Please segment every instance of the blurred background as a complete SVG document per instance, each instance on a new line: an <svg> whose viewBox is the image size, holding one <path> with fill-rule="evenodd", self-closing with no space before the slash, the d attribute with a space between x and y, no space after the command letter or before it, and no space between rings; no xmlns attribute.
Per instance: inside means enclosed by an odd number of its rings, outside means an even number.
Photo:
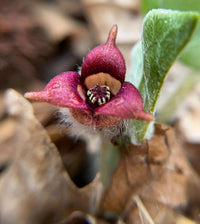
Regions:
<svg viewBox="0 0 200 224"><path fill-rule="evenodd" d="M114 24L118 25L119 30L117 38L117 44L126 59L128 76L131 71L131 51L134 44L141 40L142 22L145 15L151 8L167 8L183 10L194 10L200 12L200 0L179 0L175 1L167 0L160 1L156 0L45 0L28 1L24 0L0 0L0 7L0 171L4 170L12 158L15 142L14 138L16 129L14 121L7 114L4 93L7 88L13 88L23 94L24 92L41 90L52 77L64 71L77 71L80 66L85 55L94 47L105 42L110 29ZM191 41L171 69L163 88L157 108L157 121L169 124L174 126L179 136L189 158L196 170L200 173L200 166L198 162L200 155L200 44L200 26L199 23ZM58 126L59 121L56 115L56 108L48 104L34 102L33 105L36 116L46 129L49 135L60 151L65 165L72 178L78 186L82 186L91 181L96 172L90 173L88 169L90 159L87 153L85 141L70 137L66 127ZM96 146L90 146L95 150Z"/></svg>

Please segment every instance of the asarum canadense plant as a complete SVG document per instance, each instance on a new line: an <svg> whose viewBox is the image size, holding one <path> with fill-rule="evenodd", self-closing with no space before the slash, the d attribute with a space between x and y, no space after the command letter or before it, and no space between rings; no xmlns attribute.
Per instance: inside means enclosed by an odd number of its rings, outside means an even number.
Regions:
<svg viewBox="0 0 200 224"><path fill-rule="evenodd" d="M143 104L141 95L134 85L125 81L126 67L124 57L116 46L117 26L116 24L111 29L106 43L93 49L85 58L82 65L80 73L71 71L62 73L53 78L41 92L29 92L24 94L26 98L47 102L62 108L68 108L70 117L78 123L84 126L93 127L100 130L114 126L121 125L123 120L132 119L136 119L149 121L153 121L153 115L143 110Z"/></svg>

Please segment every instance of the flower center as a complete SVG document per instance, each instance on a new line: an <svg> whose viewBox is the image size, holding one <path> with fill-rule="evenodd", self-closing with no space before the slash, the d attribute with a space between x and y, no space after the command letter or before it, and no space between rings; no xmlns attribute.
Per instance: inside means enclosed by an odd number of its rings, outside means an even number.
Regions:
<svg viewBox="0 0 200 224"><path fill-rule="evenodd" d="M106 103L106 102L110 100L112 93L110 91L109 87L104 85L105 86L101 86L98 84L93 88L89 89L87 92L88 103L93 107L97 107L102 105Z"/></svg>

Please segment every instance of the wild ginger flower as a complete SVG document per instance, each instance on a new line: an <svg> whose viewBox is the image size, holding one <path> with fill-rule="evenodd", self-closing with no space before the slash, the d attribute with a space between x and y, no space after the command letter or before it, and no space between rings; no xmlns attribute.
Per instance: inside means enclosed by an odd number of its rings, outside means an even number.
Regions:
<svg viewBox="0 0 200 224"><path fill-rule="evenodd" d="M77 72L65 72L58 75L53 78L41 92L29 92L24 94L26 98L47 102L62 108L69 108L70 115L76 122L86 126L93 127L101 129L108 128L121 123L122 120L131 119L137 119L149 121L153 121L153 115L144 111L141 95L134 85L129 82L125 82L125 76L126 70L125 61L119 49L116 47L117 25L114 25L111 29L106 43L95 48L91 51L89 53L85 58L82 65L80 74Z"/></svg>

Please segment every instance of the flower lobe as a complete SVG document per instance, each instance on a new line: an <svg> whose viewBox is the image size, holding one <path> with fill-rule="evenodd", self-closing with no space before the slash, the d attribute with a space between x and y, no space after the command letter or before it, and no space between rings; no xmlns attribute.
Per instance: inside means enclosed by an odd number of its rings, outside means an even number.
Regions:
<svg viewBox="0 0 200 224"><path fill-rule="evenodd" d="M110 74L110 75L118 80L122 83L124 82L126 70L126 67L124 58L122 54L116 46L115 41L116 41L117 31L117 25L114 25L111 30L110 32L106 43L95 48L91 51L89 53L85 58L82 65L81 72L81 77L82 81L84 81L86 77L91 76L89 75L96 74L102 72Z"/></svg>

